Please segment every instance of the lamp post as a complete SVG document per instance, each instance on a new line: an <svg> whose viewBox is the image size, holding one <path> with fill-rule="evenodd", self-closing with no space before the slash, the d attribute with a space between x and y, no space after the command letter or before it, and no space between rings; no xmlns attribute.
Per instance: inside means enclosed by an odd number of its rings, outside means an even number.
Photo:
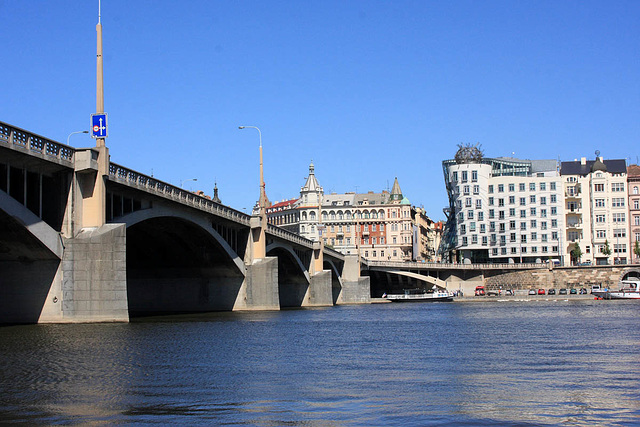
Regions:
<svg viewBox="0 0 640 427"><path fill-rule="evenodd" d="M259 203L260 213L262 216L264 208L266 208L265 203L265 187L263 171L263 156L262 143L261 132L259 128L255 126L239 126L238 129L252 128L257 130L259 134L259 163L260 167L259 172L259 180L260 188Z"/></svg>
<svg viewBox="0 0 640 427"><path fill-rule="evenodd" d="M90 132L87 130L83 130L85 131L76 131L69 134L67 138L67 145L71 144L70 143L70 137L75 134L81 134L79 133L87 134Z"/></svg>
<svg viewBox="0 0 640 427"><path fill-rule="evenodd" d="M181 180L180 187L180 188L184 188L183 187L184 182L193 181L197 181L197 179L195 178L193 179L189 179Z"/></svg>

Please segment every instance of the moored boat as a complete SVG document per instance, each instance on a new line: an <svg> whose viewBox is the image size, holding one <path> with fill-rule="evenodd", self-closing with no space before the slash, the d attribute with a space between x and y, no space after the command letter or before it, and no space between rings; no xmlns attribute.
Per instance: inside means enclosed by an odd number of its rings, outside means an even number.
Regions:
<svg viewBox="0 0 640 427"><path fill-rule="evenodd" d="M613 290L606 289L593 290L592 292L596 297L604 299L640 299L640 281L636 280L621 280L619 283L619 290Z"/></svg>
<svg viewBox="0 0 640 427"><path fill-rule="evenodd" d="M418 302L453 301L453 293L445 290L435 290L432 292L428 292L423 289L405 289L403 294L384 294L383 298L393 302Z"/></svg>

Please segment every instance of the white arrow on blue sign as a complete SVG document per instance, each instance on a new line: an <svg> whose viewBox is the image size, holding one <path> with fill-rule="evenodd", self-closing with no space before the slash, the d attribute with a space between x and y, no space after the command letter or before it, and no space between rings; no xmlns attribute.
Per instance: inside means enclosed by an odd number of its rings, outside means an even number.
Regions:
<svg viewBox="0 0 640 427"><path fill-rule="evenodd" d="M91 114L91 134L93 138L105 138L108 136L107 127L107 113L103 113L99 114Z"/></svg>

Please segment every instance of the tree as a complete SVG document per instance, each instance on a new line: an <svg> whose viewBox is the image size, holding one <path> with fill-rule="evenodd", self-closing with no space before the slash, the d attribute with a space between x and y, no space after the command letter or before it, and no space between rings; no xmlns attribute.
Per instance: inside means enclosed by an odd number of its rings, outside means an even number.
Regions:
<svg viewBox="0 0 640 427"><path fill-rule="evenodd" d="M605 239L605 244L603 249L602 252L602 253L608 257L612 252L607 239L606 241Z"/></svg>
<svg viewBox="0 0 640 427"><path fill-rule="evenodd" d="M572 259L573 257L576 261L578 263L582 255L582 252L580 247L578 243L576 243L574 247L571 251Z"/></svg>
<svg viewBox="0 0 640 427"><path fill-rule="evenodd" d="M633 251L637 258L640 258L640 242L637 240L636 239Z"/></svg>

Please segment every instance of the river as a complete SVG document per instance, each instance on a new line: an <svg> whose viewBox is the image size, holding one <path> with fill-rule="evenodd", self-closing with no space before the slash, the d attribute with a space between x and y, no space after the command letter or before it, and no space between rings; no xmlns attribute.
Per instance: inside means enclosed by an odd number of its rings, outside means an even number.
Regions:
<svg viewBox="0 0 640 427"><path fill-rule="evenodd" d="M640 425L640 306L634 301L536 301L381 304L251 313L228 313L147 319L126 324L93 324L10 326L0 328L0 424L20 422L30 425L110 425L114 424L167 425L178 424L201 425L321 426L444 425Z"/></svg>

